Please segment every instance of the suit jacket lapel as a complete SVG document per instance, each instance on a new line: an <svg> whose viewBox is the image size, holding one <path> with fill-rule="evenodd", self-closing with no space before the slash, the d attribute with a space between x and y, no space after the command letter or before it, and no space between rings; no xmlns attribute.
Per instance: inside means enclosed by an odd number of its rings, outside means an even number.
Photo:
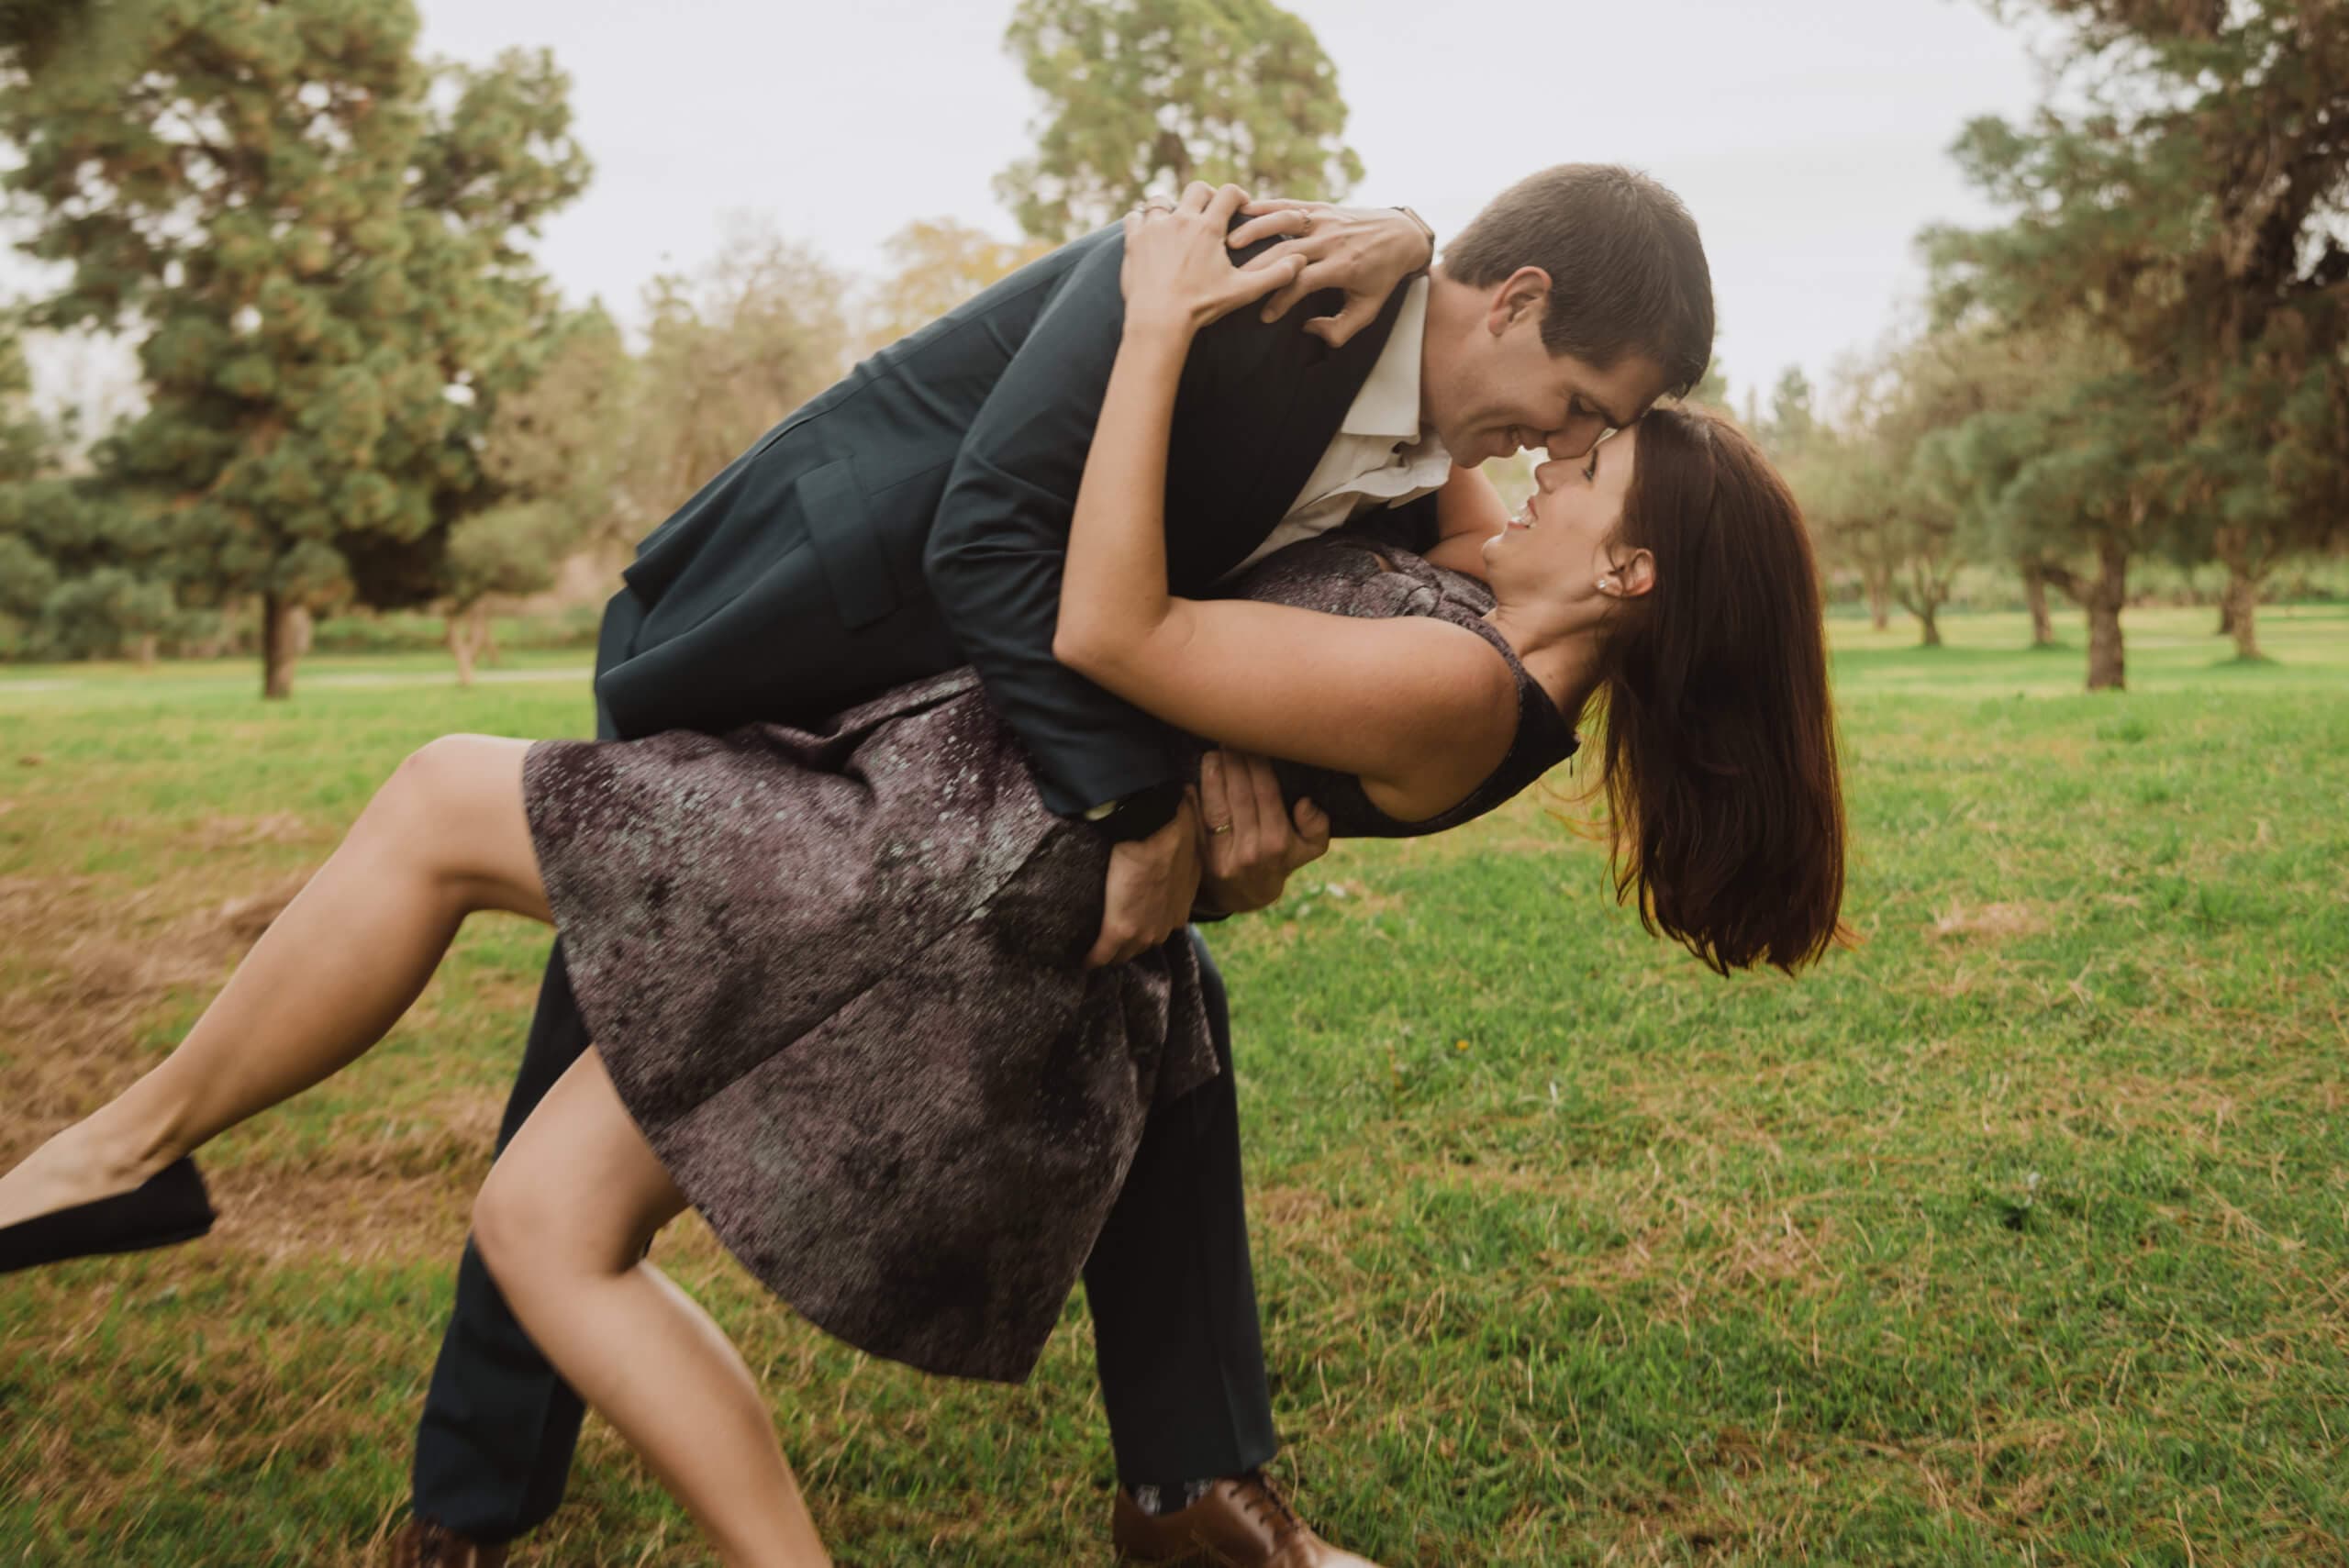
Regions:
<svg viewBox="0 0 2349 1568"><path fill-rule="evenodd" d="M1375 320L1337 350L1299 328L1304 318L1335 310L1334 295L1317 295L1284 319L1265 328L1247 306L1202 334L1186 374L1169 453L1169 562L1172 580L1197 589L1219 578L1261 543L1287 510L1323 454L1391 335L1408 290L1408 282L1391 292ZM1238 317L1241 330L1217 333Z"/></svg>

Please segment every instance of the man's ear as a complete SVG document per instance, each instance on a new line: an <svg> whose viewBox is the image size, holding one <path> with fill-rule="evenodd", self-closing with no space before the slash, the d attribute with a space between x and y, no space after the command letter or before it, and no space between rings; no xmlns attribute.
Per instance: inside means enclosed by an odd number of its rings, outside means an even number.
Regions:
<svg viewBox="0 0 2349 1568"><path fill-rule="evenodd" d="M1632 598L1643 596L1653 591L1656 584L1655 564L1651 551L1643 548L1631 551L1629 558L1619 564L1610 562L1610 572L1619 597Z"/></svg>
<svg viewBox="0 0 2349 1568"><path fill-rule="evenodd" d="M1551 286L1551 276L1542 268L1528 266L1515 272L1489 295L1487 329L1497 338L1520 320L1530 318L1538 324L1545 308Z"/></svg>

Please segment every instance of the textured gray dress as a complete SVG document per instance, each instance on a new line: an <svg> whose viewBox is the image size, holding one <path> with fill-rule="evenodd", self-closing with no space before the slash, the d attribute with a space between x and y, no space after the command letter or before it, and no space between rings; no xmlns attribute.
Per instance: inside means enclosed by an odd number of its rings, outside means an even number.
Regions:
<svg viewBox="0 0 2349 1568"><path fill-rule="evenodd" d="M618 1094L673 1178L739 1260L806 1318L860 1349L935 1372L1017 1382L1031 1370L1120 1186L1152 1108L1217 1073L1191 945L1176 939L1129 964L1088 972L1080 962L1097 931L1107 850L1091 830L1043 809L1018 740L989 708L974 673L963 669L899 688L811 728L757 723L718 736L675 730L629 741L541 741L529 748L523 773L527 816L582 1015ZM1492 778L1442 817L1407 825L1377 812L1351 776L1283 766L1289 798L1310 794L1343 836L1404 836L1436 831L1490 810L1573 751L1571 728L1481 617L1493 603L1485 585L1391 548L1333 535L1277 551L1231 585L1245 596L1357 617L1435 616L1477 630L1508 657L1520 684L1519 736Z"/></svg>

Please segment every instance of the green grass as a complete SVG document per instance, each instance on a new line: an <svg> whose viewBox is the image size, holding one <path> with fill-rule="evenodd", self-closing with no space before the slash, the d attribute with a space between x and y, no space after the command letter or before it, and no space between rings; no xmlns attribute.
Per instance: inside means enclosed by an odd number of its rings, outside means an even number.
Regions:
<svg viewBox="0 0 2349 1568"><path fill-rule="evenodd" d="M2131 613L2129 693L2080 694L2083 631L2067 617L2065 651L2026 652L2021 617L1952 617L1944 650L1835 623L1855 861L1846 914L1865 941L1805 978L1714 979L1604 897L1602 857L1533 799L1440 841L1342 844L1274 910L1212 934L1232 987L1256 1258L1288 1479L1323 1532L1386 1563L2349 1563L2349 610L2264 610L2268 664L2237 666L2205 610ZM479 920L394 1040L322 1091L227 1138L208 1162L226 1218L205 1245L0 1281L0 1562L52 1564L362 1563L405 1499L406 1455L465 1218L523 1031L544 933L514 920ZM0 1159L9 1158L169 1046L228 970L260 909L316 862L401 753L442 730L582 734L588 719L583 674L455 690L440 661L311 662L292 704L262 706L249 667L23 671L0 692ZM930 1380L842 1351L763 1296L690 1221L659 1254L742 1343L844 1564L1102 1562L1110 1467L1080 1301L1030 1385L1014 1391ZM593 1421L568 1506L518 1564L706 1562L686 1521Z"/></svg>

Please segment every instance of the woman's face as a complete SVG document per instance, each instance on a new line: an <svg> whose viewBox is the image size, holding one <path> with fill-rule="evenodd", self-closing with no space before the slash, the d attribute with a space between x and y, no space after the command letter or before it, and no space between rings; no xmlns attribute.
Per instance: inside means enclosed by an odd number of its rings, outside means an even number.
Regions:
<svg viewBox="0 0 2349 1568"><path fill-rule="evenodd" d="M1615 595L1596 585L1606 575L1615 590L1638 591L1621 577L1636 552L1609 543L1619 529L1635 463L1639 426L1634 426L1598 442L1583 457L1551 461L1535 469L1536 490L1524 507L1482 546L1489 581L1500 599L1561 598L1575 601Z"/></svg>

